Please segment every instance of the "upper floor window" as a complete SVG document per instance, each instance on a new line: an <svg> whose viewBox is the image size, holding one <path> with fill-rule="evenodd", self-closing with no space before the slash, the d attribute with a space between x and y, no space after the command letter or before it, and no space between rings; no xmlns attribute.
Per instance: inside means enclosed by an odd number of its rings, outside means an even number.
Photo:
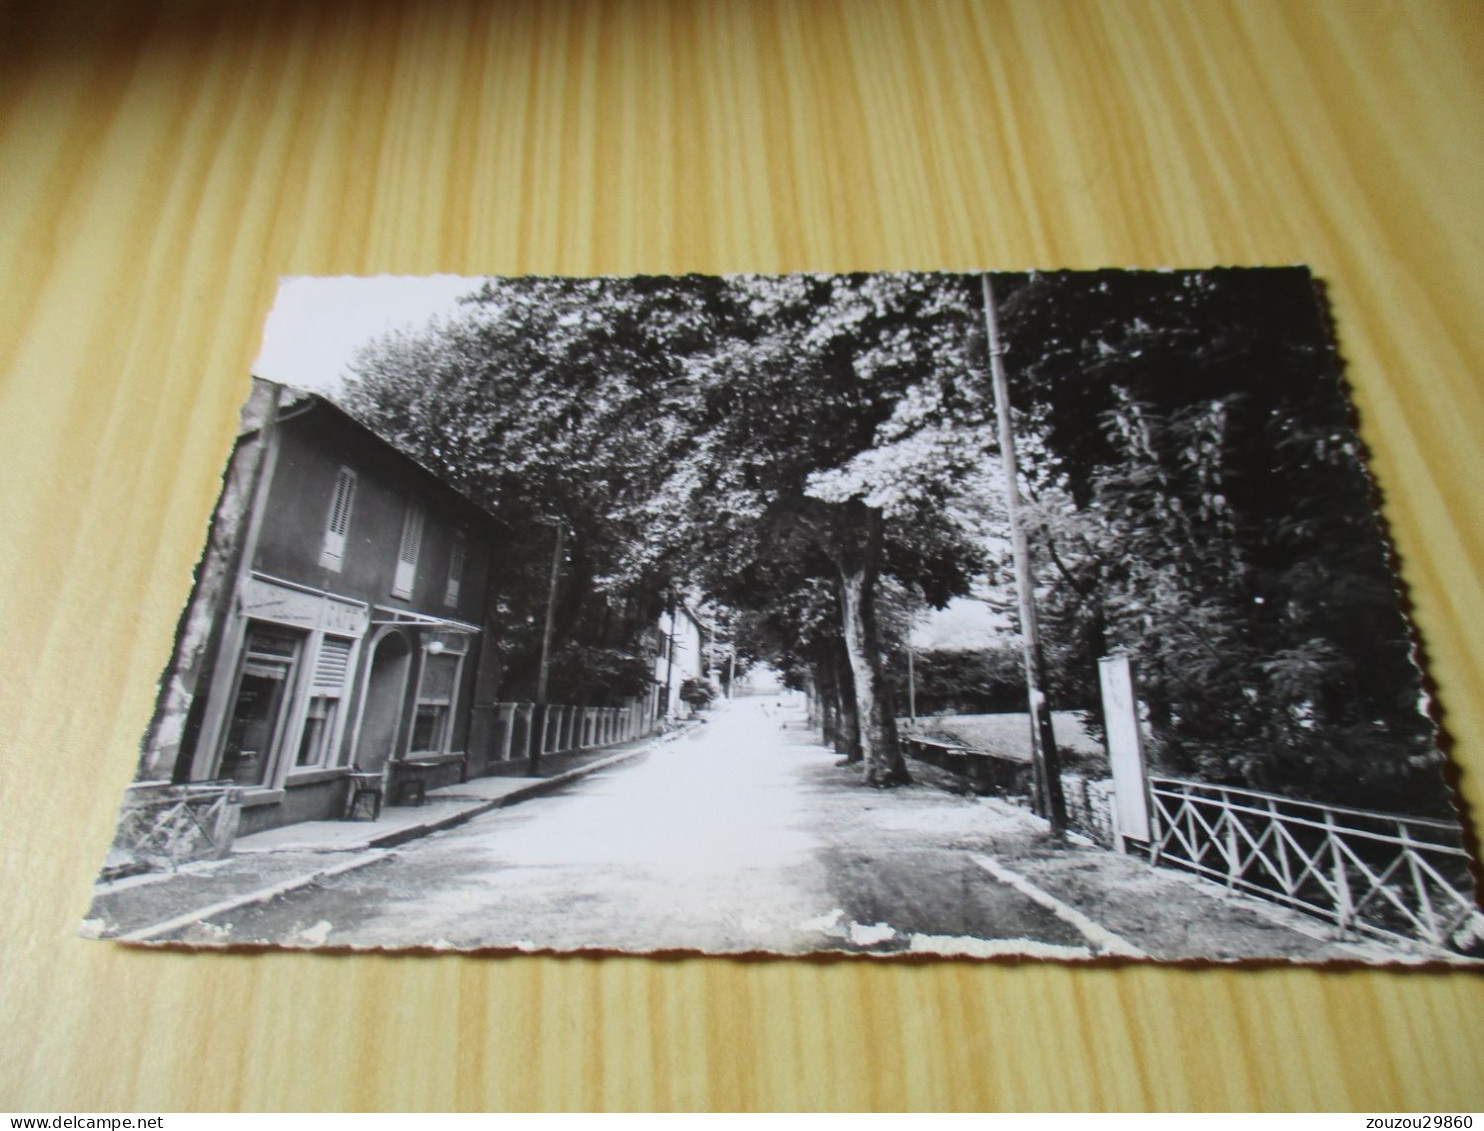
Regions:
<svg viewBox="0 0 1484 1131"><path fill-rule="evenodd" d="M448 579L444 599L447 606L456 606L459 600L466 556L465 536L460 532L455 532L450 550L450 559Z"/></svg>
<svg viewBox="0 0 1484 1131"><path fill-rule="evenodd" d="M346 542L357 482L356 473L342 466L338 471L332 495L320 559L321 566L338 572L342 568Z"/></svg>
<svg viewBox="0 0 1484 1131"><path fill-rule="evenodd" d="M424 521L424 512L418 504L409 502L406 512L392 589L392 595L404 599L412 596L420 553Z"/></svg>

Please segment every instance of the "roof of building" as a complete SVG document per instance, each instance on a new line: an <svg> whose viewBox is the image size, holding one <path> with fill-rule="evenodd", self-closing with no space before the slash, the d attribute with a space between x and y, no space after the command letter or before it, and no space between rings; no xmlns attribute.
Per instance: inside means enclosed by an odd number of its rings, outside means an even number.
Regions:
<svg viewBox="0 0 1484 1131"><path fill-rule="evenodd" d="M254 394L260 389L275 391L273 402L277 408L276 419L283 422L313 414L381 449L383 456L409 476L423 481L498 524L508 526L505 520L494 514L489 509L334 402L320 394L280 382L254 376ZM249 435L259 430L264 422L263 406L254 406L254 397L244 406L239 436Z"/></svg>

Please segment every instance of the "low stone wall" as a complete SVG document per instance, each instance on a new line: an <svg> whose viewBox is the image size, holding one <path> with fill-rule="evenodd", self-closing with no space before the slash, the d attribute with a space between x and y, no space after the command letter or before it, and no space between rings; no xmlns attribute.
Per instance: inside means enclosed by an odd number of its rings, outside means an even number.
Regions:
<svg viewBox="0 0 1484 1131"><path fill-rule="evenodd" d="M909 755L963 777L979 795L1028 796L1032 792L1033 768L1029 762L929 739L904 734L901 741Z"/></svg>
<svg viewBox="0 0 1484 1131"><path fill-rule="evenodd" d="M964 779L977 794L1025 799L1034 795L1034 768L1030 762L912 735L903 735L900 742L910 756L951 772ZM1093 779L1073 774L1062 774L1062 780L1069 826L1107 847L1115 847L1112 811L1112 778Z"/></svg>
<svg viewBox="0 0 1484 1131"><path fill-rule="evenodd" d="M247 836L268 829L305 821L335 819L343 813L347 796L347 779L344 771L337 771L334 775L296 784L291 780L284 790L280 800L269 803L243 806L237 836Z"/></svg>

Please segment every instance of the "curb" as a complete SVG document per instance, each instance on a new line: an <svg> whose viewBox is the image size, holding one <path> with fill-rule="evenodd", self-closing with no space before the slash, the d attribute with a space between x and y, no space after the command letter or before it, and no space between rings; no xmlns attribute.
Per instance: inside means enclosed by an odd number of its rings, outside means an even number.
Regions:
<svg viewBox="0 0 1484 1131"><path fill-rule="evenodd" d="M114 941L143 943L213 917L233 911L254 903L266 902L278 896L300 889L316 882L353 871L392 858L391 854L371 856L361 856L334 866L296 877L211 905L178 915L168 920L114 937Z"/></svg>
<svg viewBox="0 0 1484 1131"><path fill-rule="evenodd" d="M629 751L625 751L535 782L494 799L428 823L386 832L365 842L365 849L392 848L435 833L456 827L493 810L510 806L555 790L592 773L624 762L648 752L682 732L676 731Z"/></svg>
<svg viewBox="0 0 1484 1131"><path fill-rule="evenodd" d="M374 856L361 855L328 868L324 868L178 915L162 922L112 937L114 941L130 943L150 942L189 925L257 903L266 902L315 883L393 858L386 850L463 824L483 814L537 797L596 772L629 761L687 733L694 728L682 727L639 746L530 784L490 801L429 823L388 832L357 846L341 850L362 853L377 852Z"/></svg>
<svg viewBox="0 0 1484 1131"><path fill-rule="evenodd" d="M992 856L982 853L969 853L969 859L1000 882L1014 889L1079 931L1092 947L1095 956L1111 956L1135 959L1149 959L1148 954L1124 938L1048 892Z"/></svg>

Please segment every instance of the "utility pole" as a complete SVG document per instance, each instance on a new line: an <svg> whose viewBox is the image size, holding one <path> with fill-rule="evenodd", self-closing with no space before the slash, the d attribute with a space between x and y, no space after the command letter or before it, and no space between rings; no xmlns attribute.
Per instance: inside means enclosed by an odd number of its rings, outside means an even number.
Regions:
<svg viewBox="0 0 1484 1131"><path fill-rule="evenodd" d="M667 660L664 696L664 714L667 720L672 709L672 696L676 638L677 634L676 619L676 600L672 589L670 594L668 615Z"/></svg>
<svg viewBox="0 0 1484 1131"><path fill-rule="evenodd" d="M908 702L909 708L909 722L915 726L916 720L915 677L915 650L909 643L907 649Z"/></svg>
<svg viewBox="0 0 1484 1131"><path fill-rule="evenodd" d="M534 777L540 766L541 749L545 741L549 710L547 703L550 657L554 626L556 603L565 535L565 524L557 523L550 572L549 587L539 664L536 703L542 714L540 737L531 748L529 759L530 771Z"/></svg>
<svg viewBox="0 0 1484 1131"><path fill-rule="evenodd" d="M1006 502L1010 525L1033 743L1033 754L1041 814L1049 821L1051 834L1059 839L1065 835L1066 811L1060 771L1060 760L1045 692L1044 660L1041 648L1028 543L1021 519L1017 468L1009 396L990 277L986 272L982 277L986 327L1005 486Z"/></svg>

